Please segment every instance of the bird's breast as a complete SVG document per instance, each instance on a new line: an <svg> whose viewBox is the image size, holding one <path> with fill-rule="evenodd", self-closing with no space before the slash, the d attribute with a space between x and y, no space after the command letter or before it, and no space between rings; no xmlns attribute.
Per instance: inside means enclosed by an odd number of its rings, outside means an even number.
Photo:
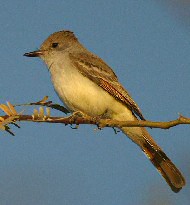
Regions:
<svg viewBox="0 0 190 205"><path fill-rule="evenodd" d="M50 69L52 81L55 89L59 97L64 103L71 111L81 111L89 115L97 116L100 115L104 114L111 104L115 101L113 97L109 95L109 94L96 84L90 80L86 77L83 76L72 64L68 63L64 62L66 63L53 64L51 69Z"/></svg>

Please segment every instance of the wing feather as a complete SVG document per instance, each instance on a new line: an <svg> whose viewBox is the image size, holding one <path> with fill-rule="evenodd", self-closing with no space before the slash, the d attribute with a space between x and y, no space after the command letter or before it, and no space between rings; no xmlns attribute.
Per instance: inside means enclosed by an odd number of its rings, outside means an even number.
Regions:
<svg viewBox="0 0 190 205"><path fill-rule="evenodd" d="M145 119L142 114L140 109L138 106L125 89L118 81L117 77L113 71L102 59L95 55L90 54L86 52L85 53L81 52L82 53L75 53L77 54L71 53L69 54L71 61L78 69L80 73L94 82L101 87L111 95L119 101L124 104L136 115L140 118L140 119L145 120Z"/></svg>

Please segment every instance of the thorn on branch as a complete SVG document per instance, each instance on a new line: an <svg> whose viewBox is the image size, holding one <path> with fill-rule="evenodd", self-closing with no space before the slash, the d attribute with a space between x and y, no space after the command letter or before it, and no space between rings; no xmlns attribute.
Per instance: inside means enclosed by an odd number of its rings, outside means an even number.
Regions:
<svg viewBox="0 0 190 205"><path fill-rule="evenodd" d="M78 129L79 127L79 125L75 125L75 127L72 126L74 125L70 125L71 129Z"/></svg>
<svg viewBox="0 0 190 205"><path fill-rule="evenodd" d="M114 127L111 128L113 129L115 134L119 133L121 131L119 130L118 130Z"/></svg>
<svg viewBox="0 0 190 205"><path fill-rule="evenodd" d="M13 136L15 136L13 132L12 132L8 126L6 126L5 131L12 135Z"/></svg>

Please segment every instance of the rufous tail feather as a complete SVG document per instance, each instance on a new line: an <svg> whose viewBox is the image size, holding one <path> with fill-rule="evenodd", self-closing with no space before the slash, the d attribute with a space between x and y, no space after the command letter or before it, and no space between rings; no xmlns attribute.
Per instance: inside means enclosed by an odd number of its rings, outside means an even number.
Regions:
<svg viewBox="0 0 190 205"><path fill-rule="evenodd" d="M172 162L166 155L162 150L156 143L146 129L141 127L142 128L122 128L122 131L134 142L139 146L150 160L152 163L161 174L173 191L177 193L181 190L184 185L185 187L185 180L182 174L181 173Z"/></svg>
<svg viewBox="0 0 190 205"><path fill-rule="evenodd" d="M172 162L160 148L159 151L156 147L156 150L149 142L145 142L142 148L142 149L146 155L161 174L164 178L173 191L176 192L176 193L180 191L185 184L185 180L181 173Z"/></svg>

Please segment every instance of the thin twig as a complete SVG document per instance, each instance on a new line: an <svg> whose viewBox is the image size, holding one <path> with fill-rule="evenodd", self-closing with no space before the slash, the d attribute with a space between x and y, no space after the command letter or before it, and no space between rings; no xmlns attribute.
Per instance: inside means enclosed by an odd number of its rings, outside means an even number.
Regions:
<svg viewBox="0 0 190 205"><path fill-rule="evenodd" d="M86 115L82 117L74 116L72 115L68 117L45 117L45 115L43 119L35 119L33 116L29 115L16 115L15 121L28 121L42 123L51 123L70 124L74 125L85 124L91 124L96 125L102 128L105 127L115 127L119 128L126 127L148 127L153 128L168 129L175 126L182 124L190 124L190 119L180 115L178 119L166 122L161 122L145 121L141 120L131 121L122 121L107 119L101 119L93 117L88 116ZM0 116L4 119L6 119L10 117L11 116L4 115L6 116Z"/></svg>

